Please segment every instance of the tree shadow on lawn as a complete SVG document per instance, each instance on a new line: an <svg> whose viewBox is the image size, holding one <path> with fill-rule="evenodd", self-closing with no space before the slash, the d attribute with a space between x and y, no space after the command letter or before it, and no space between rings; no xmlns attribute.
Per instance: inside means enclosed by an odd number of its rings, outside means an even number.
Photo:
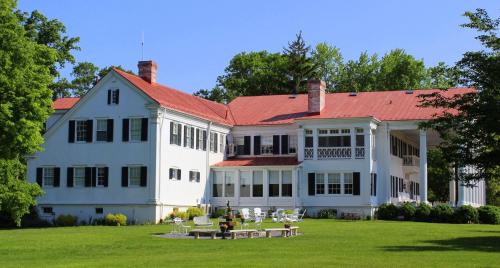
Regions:
<svg viewBox="0 0 500 268"><path fill-rule="evenodd" d="M479 237L464 237L442 240L426 240L420 242L431 244L431 245L398 246L388 246L382 247L384 250L393 252L404 251L469 251L492 252L500 252L500 236L481 236Z"/></svg>

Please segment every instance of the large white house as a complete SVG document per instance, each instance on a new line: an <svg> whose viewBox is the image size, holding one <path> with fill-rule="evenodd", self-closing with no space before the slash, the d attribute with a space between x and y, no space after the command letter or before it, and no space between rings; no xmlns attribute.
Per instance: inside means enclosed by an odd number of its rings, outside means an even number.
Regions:
<svg viewBox="0 0 500 268"><path fill-rule="evenodd" d="M306 208L311 212L324 208L334 208L340 212L356 212L370 216L381 203L422 202L427 201L427 149L439 143L439 137L435 132L418 129L418 122L429 119L441 110L418 107L419 94L432 92L436 90L366 92L326 94L323 81L309 81L308 94L238 97L227 105L212 102L156 83L157 64L152 61L140 61L138 76L114 69L81 99L65 97L54 102L55 111L48 120L43 151L37 153L28 159L28 178L41 185L45 194L37 200L41 215L52 217L62 214L73 214L84 220L101 218L104 214L122 212L135 222L156 222L166 217L174 207L202 206L208 209L224 206L228 200L233 207L290 208L297 207ZM450 186L453 204L471 204L477 206L485 203L484 182L470 188L452 182ZM458 88L448 90L445 94L462 94L473 89Z"/></svg>

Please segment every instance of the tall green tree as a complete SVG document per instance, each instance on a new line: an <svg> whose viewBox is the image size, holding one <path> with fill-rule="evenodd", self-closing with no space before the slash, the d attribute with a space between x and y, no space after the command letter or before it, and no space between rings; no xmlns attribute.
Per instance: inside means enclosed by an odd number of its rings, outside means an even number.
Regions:
<svg viewBox="0 0 500 268"><path fill-rule="evenodd" d="M75 65L71 74L74 78L72 81L72 88L76 96L80 97L84 95L97 83L98 79L98 74L99 68L92 63L88 62L81 62Z"/></svg>
<svg viewBox="0 0 500 268"><path fill-rule="evenodd" d="M49 87L54 78L52 71L57 61L56 50L43 44L39 44L28 37L18 17L15 12L16 4L14 0L0 1L0 205L0 212L9 215L19 226L21 216L27 212L37 196L41 194L41 190L37 185L29 184L23 176L25 167L23 157L41 149L43 124L52 110L52 93Z"/></svg>
<svg viewBox="0 0 500 268"><path fill-rule="evenodd" d="M438 148L436 148L428 151L427 157L428 161L428 168L429 196L428 198L430 202L439 201L443 202L448 201L449 197L449 182L453 175L453 165L447 161L443 154L443 151Z"/></svg>
<svg viewBox="0 0 500 268"><path fill-rule="evenodd" d="M316 66L317 77L324 81L325 81L326 87L329 92L333 92L337 91L340 85L342 77L344 70L343 58L340 51L337 47L328 45L328 44L323 42L316 45L315 49L311 53L311 57L313 62Z"/></svg>
<svg viewBox="0 0 500 268"><path fill-rule="evenodd" d="M416 89L421 87L421 83L424 79L426 74L423 60L418 60L401 49L394 49L382 57L380 61L379 70L377 76L375 89L380 90L393 90Z"/></svg>
<svg viewBox="0 0 500 268"><path fill-rule="evenodd" d="M370 55L366 52L362 52L357 60L350 60L344 65L344 69L341 75L341 79L336 92L368 91L376 90L377 77L379 69L380 63L377 54Z"/></svg>
<svg viewBox="0 0 500 268"><path fill-rule="evenodd" d="M431 88L446 89L458 86L460 83L460 72L456 66L449 67L443 62L439 62L438 65L431 67L426 70L426 77L424 82L423 80L423 88Z"/></svg>
<svg viewBox="0 0 500 268"><path fill-rule="evenodd" d="M226 103L227 101L227 95L225 91L222 87L218 86L217 86L210 90L202 89L195 92L193 95L209 100L221 103Z"/></svg>
<svg viewBox="0 0 500 268"><path fill-rule="evenodd" d="M427 128L432 128L438 131L444 141L440 146L449 162L453 163L458 167L474 167L476 171L459 177L464 183L472 182L485 179L488 184L499 180L500 172L500 48L500 40L498 36L499 18L491 19L484 9L478 9L474 12L468 12L464 14L470 22L461 26L479 31L477 38L484 47L482 51L467 52L457 64L461 75L461 83L476 88L477 92L446 97L439 93L424 96L424 101L423 105L457 111L456 113L446 112L421 126ZM489 198L500 199L500 193L490 194Z"/></svg>
<svg viewBox="0 0 500 268"><path fill-rule="evenodd" d="M284 47L283 54L287 60L287 73L289 78L289 82L293 93L294 94L305 92L305 85L308 79L315 78L317 77L316 70L316 66L314 62L310 57L311 49L305 42L302 36L302 32L301 31L296 35L296 39L288 44L288 47Z"/></svg>

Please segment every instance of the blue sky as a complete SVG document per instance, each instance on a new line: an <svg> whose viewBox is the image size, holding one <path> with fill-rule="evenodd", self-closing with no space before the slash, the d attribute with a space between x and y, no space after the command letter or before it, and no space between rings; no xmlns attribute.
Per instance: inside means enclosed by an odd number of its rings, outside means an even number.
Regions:
<svg viewBox="0 0 500 268"><path fill-rule="evenodd" d="M65 1L59 0L47 1L19 0L18 5L22 11L38 10L48 17L57 19L65 23L69 36L79 36L81 51L74 53L78 61L89 61L99 66L120 65L137 72L137 61L141 59L141 33L144 33L144 59L154 59L158 64L158 82L189 92L214 86L218 75L222 74L230 59L239 52L267 50L271 52L280 52L300 29L307 43L313 46L321 41L339 47L345 59L357 58L362 51L381 55L395 48L401 48L418 58L423 58L427 66L435 65L440 60L452 65L467 51L481 49L475 38L475 32L458 26L467 20L461 15L466 11L480 7L486 9L494 18L500 15L500 7L496 1L445 0L441 1L422 0L416 1L234 1L144 1L117 0L99 1L95 0ZM66 77L70 72L68 68L62 72Z"/></svg>

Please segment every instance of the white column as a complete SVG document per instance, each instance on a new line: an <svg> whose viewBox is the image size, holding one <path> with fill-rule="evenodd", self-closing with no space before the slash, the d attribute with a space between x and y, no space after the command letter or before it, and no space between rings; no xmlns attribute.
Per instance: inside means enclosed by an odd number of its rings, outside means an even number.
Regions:
<svg viewBox="0 0 500 268"><path fill-rule="evenodd" d="M265 201L265 204L268 208L269 206L269 170L265 169L263 171L263 197Z"/></svg>
<svg viewBox="0 0 500 268"><path fill-rule="evenodd" d="M364 157L365 167L366 172L361 173L361 194L366 204L371 204L371 193L370 189L371 183L372 161L371 154L372 141L371 136L371 128L364 128L364 143L365 153Z"/></svg>
<svg viewBox="0 0 500 268"><path fill-rule="evenodd" d="M235 178L235 186L234 184L235 189L234 192L235 196L234 196L236 203L235 205L239 207L240 205L240 183L241 185L240 176L240 170L236 169L234 174Z"/></svg>
<svg viewBox="0 0 500 268"><path fill-rule="evenodd" d="M351 159L355 159L355 155L356 141L356 128L350 128L351 144Z"/></svg>
<svg viewBox="0 0 500 268"><path fill-rule="evenodd" d="M461 181L457 181L458 185L458 199L457 206L460 206L465 204L465 193L466 195L465 187Z"/></svg>
<svg viewBox="0 0 500 268"><path fill-rule="evenodd" d="M298 161L303 161L304 159L305 138L305 129L303 128L299 128L297 132L297 153Z"/></svg>
<svg viewBox="0 0 500 268"><path fill-rule="evenodd" d="M420 201L423 202L427 203L427 148L426 135L426 131L421 129L419 132L420 140L419 148L420 152L420 168L419 172L420 180L419 179L420 187Z"/></svg>
<svg viewBox="0 0 500 268"><path fill-rule="evenodd" d="M316 128L312 129L313 137L313 160L318 160L318 156L317 152L318 146L318 130L319 129Z"/></svg>

